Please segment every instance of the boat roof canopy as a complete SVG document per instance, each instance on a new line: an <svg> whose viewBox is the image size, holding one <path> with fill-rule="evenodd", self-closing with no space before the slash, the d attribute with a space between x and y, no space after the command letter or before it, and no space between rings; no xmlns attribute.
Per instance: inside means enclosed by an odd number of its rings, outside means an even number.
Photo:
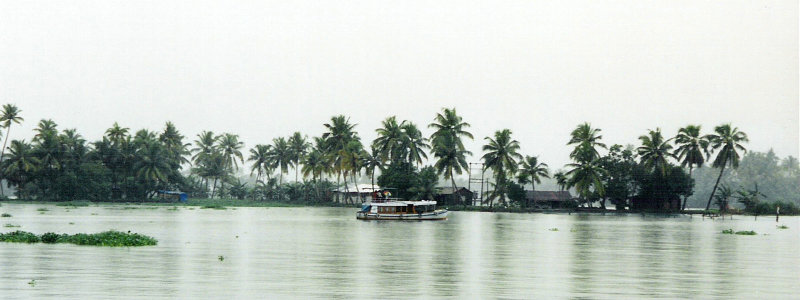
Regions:
<svg viewBox="0 0 800 300"><path fill-rule="evenodd" d="M436 205L437 201L425 200L421 200L419 201L393 201L374 203L369 203L369 205L378 206L405 206L410 205L419 206L432 205Z"/></svg>

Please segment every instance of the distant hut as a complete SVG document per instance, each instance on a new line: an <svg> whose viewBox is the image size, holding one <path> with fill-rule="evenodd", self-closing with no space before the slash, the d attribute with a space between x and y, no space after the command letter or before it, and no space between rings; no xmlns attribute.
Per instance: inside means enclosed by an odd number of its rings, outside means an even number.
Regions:
<svg viewBox="0 0 800 300"><path fill-rule="evenodd" d="M367 198L371 197L371 193L380 189L379 185L363 184L359 184L357 185L349 185L345 188L344 186L339 188L332 191L335 194L339 194L333 198L336 199L341 199L338 201L345 203L361 203L366 202Z"/></svg>
<svg viewBox="0 0 800 300"><path fill-rule="evenodd" d="M173 201L179 201L185 204L188 200L188 196L186 193L178 191L174 191L159 190L157 193L159 198L162 199Z"/></svg>
<svg viewBox="0 0 800 300"><path fill-rule="evenodd" d="M474 192L471 191L463 187L458 188L454 191L452 187L439 187L435 196L434 195L434 200L436 200L438 205L461 205L470 204L474 196Z"/></svg>
<svg viewBox="0 0 800 300"><path fill-rule="evenodd" d="M526 199L530 205L537 205L541 207L560 208L564 206L564 204L573 199L572 195L567 191L526 191Z"/></svg>

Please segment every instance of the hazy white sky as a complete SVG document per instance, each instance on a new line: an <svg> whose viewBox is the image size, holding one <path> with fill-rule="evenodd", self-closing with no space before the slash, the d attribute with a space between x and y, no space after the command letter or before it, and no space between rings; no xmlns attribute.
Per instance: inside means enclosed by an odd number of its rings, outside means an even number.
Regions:
<svg viewBox="0 0 800 300"><path fill-rule="evenodd" d="M706 134L725 121L750 135L749 149L764 151L772 147L779 156L798 155L798 1L245 1L0 1L0 103L15 103L23 110L24 124L12 130L12 138L30 140L34 125L42 118L51 118L63 128L75 128L90 140L96 140L115 120L127 128L160 130L169 119L192 141L201 130L238 133L249 147L297 131L319 136L332 114L348 114L364 140L371 141L381 120L391 115L426 126L442 107L454 107L472 127L476 140L466 146L478 155L483 138L502 128L511 128L525 155L536 155L556 169L568 162L568 133L584 120L602 129L605 143L638 144L637 137L659 126L669 137L685 124L701 124Z"/></svg>

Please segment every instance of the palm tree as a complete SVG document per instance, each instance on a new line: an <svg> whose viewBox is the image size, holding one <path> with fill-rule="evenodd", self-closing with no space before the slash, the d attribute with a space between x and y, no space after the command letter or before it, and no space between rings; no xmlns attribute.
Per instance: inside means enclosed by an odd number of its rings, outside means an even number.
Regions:
<svg viewBox="0 0 800 300"><path fill-rule="evenodd" d="M532 190L535 195L535 184L541 183L541 178L550 178L548 170L548 165L544 163L538 161L538 157L534 156L526 156L524 160L522 160L520 171L520 175L523 175L532 186ZM536 200L534 197L534 207L536 204ZM528 204L526 198L526 207Z"/></svg>
<svg viewBox="0 0 800 300"><path fill-rule="evenodd" d="M308 153L308 149L311 145L307 142L307 138L303 136L300 132L295 132L289 139L288 141L292 154L293 165L295 166L296 175L295 182L299 181L298 180L298 176L299 168L300 164L304 157Z"/></svg>
<svg viewBox="0 0 800 300"><path fill-rule="evenodd" d="M216 150L218 146L217 143L220 138L210 131L203 131L197 135L197 138L194 142L195 146L196 147L190 150L196 154L192 157L192 159L196 165L206 158L212 155Z"/></svg>
<svg viewBox="0 0 800 300"><path fill-rule="evenodd" d="M434 128L435 132L431 136L431 143L435 145L437 144L442 145L449 144L453 142L458 146L460 150L466 150L460 137L466 137L473 140L473 135L465 130L466 128L470 127L470 123L463 122L461 117L456 114L455 108L450 109L444 108L442 112L437 114L433 122L428 125L429 128ZM447 140L440 143L436 143L443 138Z"/></svg>
<svg viewBox="0 0 800 300"><path fill-rule="evenodd" d="M749 141L747 135L743 132L739 131L737 127L732 128L730 124L724 124L719 126L715 127L715 134L706 136L709 141L712 152L719 150L718 154L712 164L712 167L720 168L720 172L708 201L706 211L708 211L716 190L724 171L726 164L734 168L738 168L740 157L737 150L741 150L743 153L747 151L740 143Z"/></svg>
<svg viewBox="0 0 800 300"><path fill-rule="evenodd" d="M45 135L48 133L57 134L57 124L53 120L49 119L41 119L37 126L34 130L36 133L33 139L34 142L39 141Z"/></svg>
<svg viewBox="0 0 800 300"><path fill-rule="evenodd" d="M443 175L445 180L450 179L453 191L457 190L454 178L454 174L462 174L464 170L468 170L468 165L465 156L473 154L471 152L458 147L457 136L451 135L449 136L445 135L434 140L433 154L437 159L434 165L438 175Z"/></svg>
<svg viewBox="0 0 800 300"><path fill-rule="evenodd" d="M112 127L106 130L106 135L112 143L119 144L128 134L129 129L121 127L116 121L112 126Z"/></svg>
<svg viewBox="0 0 800 300"><path fill-rule="evenodd" d="M282 180L283 174L288 172L288 167L292 165L294 156L291 149L289 144L285 138L281 137L273 139L272 151L270 157L271 161L278 167L280 168L280 177L279 184L282 184Z"/></svg>
<svg viewBox="0 0 800 300"><path fill-rule="evenodd" d="M666 173L666 168L668 164L667 159L669 157L676 158L670 151L673 147L668 142L672 139L664 140L659 127L654 131L649 129L649 135L643 135L638 138L642 141L642 145L637 149L640 156L641 162L647 169L654 170L659 170L663 177Z"/></svg>
<svg viewBox="0 0 800 300"><path fill-rule="evenodd" d="M520 149L519 142L511 138L512 133L508 128L495 132L495 138L485 137L488 143L481 148L485 153L482 158L484 161L484 169L492 169L497 182L496 185L500 190L505 190L506 180L509 175L517 173L518 167L517 160L523 160L523 156L516 152ZM500 195L501 200L505 205L505 195Z"/></svg>
<svg viewBox="0 0 800 300"><path fill-rule="evenodd" d="M405 122L401 127L403 131L404 135L402 146L407 155L407 161L412 164L422 164L422 158L428 159L425 149L430 151L431 147L428 143L428 139L422 136L421 132L413 122Z"/></svg>
<svg viewBox="0 0 800 300"><path fill-rule="evenodd" d="M591 127L591 126L588 122L578 125L571 133L571 138L567 145L577 145L570 155L573 160L580 161L591 161L597 159L600 155L596 148L598 147L606 149L606 145L598 141L602 139L602 135L599 135L601 129Z"/></svg>
<svg viewBox="0 0 800 300"><path fill-rule="evenodd" d="M679 130L678 134L675 138L675 143L678 147L675 151L674 156L675 154L683 167L689 166L689 177L691 178L694 166L701 168L705 161L705 157L709 156L708 148L709 143L706 137L700 135L701 125L689 125ZM682 210L685 210L687 201L686 196L683 201Z"/></svg>
<svg viewBox="0 0 800 300"><path fill-rule="evenodd" d="M0 124L7 129L6 136L3 146L2 151L0 151L0 162L2 162L3 158L10 134L11 123L21 124L20 123L25 120L19 115L21 111L16 105L12 104L4 104L3 107L2 114L0 117ZM4 194L2 185L0 183L0 195Z"/></svg>
<svg viewBox="0 0 800 300"><path fill-rule="evenodd" d="M33 153L31 145L22 140L13 140L9 149L9 156L0 165L2 165L3 175L8 181L12 185L17 187L18 195L21 198L25 198L24 192L26 183L30 181L33 174L37 169L40 162L38 158Z"/></svg>
<svg viewBox="0 0 800 300"><path fill-rule="evenodd" d="M198 175L207 178L214 178L214 181L212 185L212 189L211 198L213 199L216 191L217 181L221 180L224 181L228 179L229 175L229 169L226 164L227 160L220 152L214 152L209 156L205 158L203 163L195 169Z"/></svg>
<svg viewBox="0 0 800 300"><path fill-rule="evenodd" d="M407 138L401 127L405 125L405 121L398 123L395 116L391 116L384 120L381 128L375 129L378 136L373 142L373 147L377 149L381 159L385 162L388 161L394 162L399 161L404 154L404 150L402 147L403 141Z"/></svg>
<svg viewBox="0 0 800 300"><path fill-rule="evenodd" d="M170 170L170 167L163 149L161 145L153 142L145 144L137 153L138 159L134 164L133 168L137 179L147 182L151 182L156 184L167 181L168 179L167 175Z"/></svg>
<svg viewBox="0 0 800 300"><path fill-rule="evenodd" d="M342 169L342 155L347 152L344 151L350 141L358 138L354 130L355 124L351 124L348 119L342 115L331 117L331 122L323 124L327 130L322 136L322 140L324 140L325 150L329 158L329 162L332 167L337 173L337 187L339 184L339 178L345 170ZM347 184L345 184L345 189L347 193Z"/></svg>
<svg viewBox="0 0 800 300"><path fill-rule="evenodd" d="M719 189L719 193L714 197L715 201L719 208L719 213L723 214L727 211L729 200L733 194L733 190L724 184L722 184Z"/></svg>
<svg viewBox="0 0 800 300"><path fill-rule="evenodd" d="M217 152L219 137L210 131L202 131L194 142L195 147L189 151L196 153L192 157L193 163L197 166L208 163L211 157ZM204 181L204 186L207 188L209 176L205 176L198 173L198 174ZM204 170L207 168L201 168L197 170Z"/></svg>
<svg viewBox="0 0 800 300"><path fill-rule="evenodd" d="M252 161L251 171L250 176L255 172L257 173L256 178L256 182L259 181L264 171L264 166L269 159L269 155L271 148L269 145L263 145L259 144L252 149L250 149L250 156L248 157L248 161Z"/></svg>
<svg viewBox="0 0 800 300"><path fill-rule="evenodd" d="M184 157L190 153L188 147L191 145L187 143L183 143L184 136L180 133L172 122L166 122L165 129L159 136L159 140L165 147L168 157L168 161L171 166L171 169L176 170L181 169L184 163L190 164L190 161Z"/></svg>
<svg viewBox="0 0 800 300"><path fill-rule="evenodd" d="M567 164L573 168L564 175L569 176L568 187L575 187L576 190L591 208L591 203L588 202L589 196L593 191L598 195L602 197L604 194L604 187L602 181L602 176L608 173L598 165L596 160Z"/></svg>
<svg viewBox="0 0 800 300"><path fill-rule="evenodd" d="M238 170L238 163L235 161L237 157L242 164L244 163L243 156L240 149L244 147L244 143L238 140L238 135L228 133L224 133L219 139L219 148L225 158L226 162L226 166L234 170Z"/></svg>
<svg viewBox="0 0 800 300"><path fill-rule="evenodd" d="M371 152L365 152L362 158L363 162L362 162L367 174L371 176L371 183L374 188L375 182L375 173L376 169L383 170L383 164L379 156L378 149L373 146L371 148Z"/></svg>
<svg viewBox="0 0 800 300"><path fill-rule="evenodd" d="M561 191L564 191L568 185L568 178L564 172L563 171L559 171L555 173L553 177L556 181L557 185L559 186Z"/></svg>
<svg viewBox="0 0 800 300"><path fill-rule="evenodd" d="M745 211L752 211L760 201L761 197L767 198L763 193L759 192L758 186L759 185L755 184L755 189L751 190L746 190L742 189L738 190L736 196L737 200L745 206Z"/></svg>
<svg viewBox="0 0 800 300"><path fill-rule="evenodd" d="M349 192L347 186L347 176L348 172L352 174L351 178L353 181L355 189L357 186L356 176L360 174L360 170L363 168L362 157L366 152L363 150L363 146L359 140L355 139L348 143L345 149L340 150L339 154L342 158L340 162L340 169L342 170L345 183L345 189L349 196Z"/></svg>

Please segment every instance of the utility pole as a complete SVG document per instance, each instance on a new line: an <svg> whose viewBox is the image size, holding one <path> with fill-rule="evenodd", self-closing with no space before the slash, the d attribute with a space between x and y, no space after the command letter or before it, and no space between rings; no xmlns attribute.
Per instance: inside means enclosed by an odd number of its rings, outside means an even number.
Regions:
<svg viewBox="0 0 800 300"><path fill-rule="evenodd" d="M476 200L478 204L482 203L483 197L484 176L484 172L483 163L469 163L469 167L468 171L469 177L468 184L468 188L472 193L471 184L474 183L480 183L480 192L477 196L473 196L472 206L476 205ZM480 172L480 178L474 177L472 172L474 168L479 168Z"/></svg>

